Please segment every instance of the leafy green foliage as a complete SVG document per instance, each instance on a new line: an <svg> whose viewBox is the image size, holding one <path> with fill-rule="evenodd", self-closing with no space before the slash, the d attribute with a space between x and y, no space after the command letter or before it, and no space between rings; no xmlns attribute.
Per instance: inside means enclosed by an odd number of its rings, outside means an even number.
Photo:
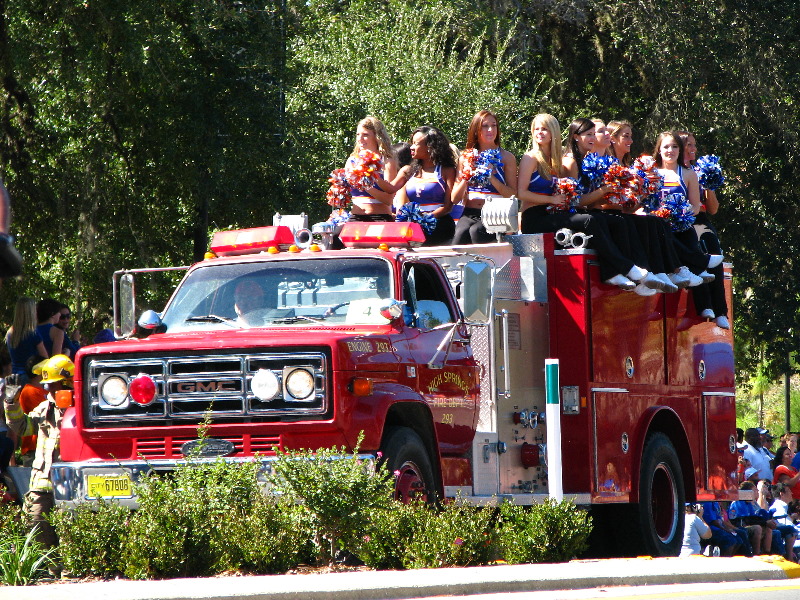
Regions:
<svg viewBox="0 0 800 600"><path fill-rule="evenodd" d="M500 506L500 524L498 536L501 556L510 563L564 562L576 557L588 548L588 540L591 529L591 518L587 511L578 509L569 501L557 502L549 498L542 503L527 507L522 507L506 502Z"/></svg>
<svg viewBox="0 0 800 600"><path fill-rule="evenodd" d="M192 462L180 466L171 478L152 476L136 489L141 507L132 517L122 562L124 574L133 579L210 575L234 569L252 569L258 572L278 572L293 564L308 534L296 510L263 495L258 473L260 468L258 462L227 463L220 459L211 464Z"/></svg>
<svg viewBox="0 0 800 600"><path fill-rule="evenodd" d="M457 502L449 503L440 511L419 507L415 534L405 542L403 561L404 568L432 568L486 564L492 557L492 550L493 521L495 509L491 507L475 507Z"/></svg>
<svg viewBox="0 0 800 600"><path fill-rule="evenodd" d="M109 577L122 573L123 551L127 543L128 528L131 515L130 510L116 503L100 500L97 507L87 504L81 505L70 511L53 511L51 518L59 538L59 554L66 572L76 576L88 576Z"/></svg>
<svg viewBox="0 0 800 600"><path fill-rule="evenodd" d="M332 563L339 550L346 546L352 547L357 540L368 533L371 513L375 510L385 509L392 503L393 482L384 469L372 462L359 459L357 446L350 455L345 448L320 449L314 452L304 451L289 451L278 454L273 466L272 485L287 501L299 503L310 518L311 525L315 533L314 541L320 563Z"/></svg>
<svg viewBox="0 0 800 600"><path fill-rule="evenodd" d="M0 582L6 585L16 586L21 585L30 585L47 574L48 567L53 563L51 556L54 551L53 549L45 550L41 544L35 538L36 534L33 529L24 535L9 531L0 531Z"/></svg>
<svg viewBox="0 0 800 600"><path fill-rule="evenodd" d="M552 84L544 77L535 78L526 94L521 93L520 72L533 67L511 51L511 44L517 34L513 20L494 16L486 5L461 0L421 2L394 0L379 4L365 0L349 2L314 2L292 7L297 12L296 33L290 39L290 73L295 83L287 97L288 141L295 150L290 157L289 171L293 174L291 193L304 199L303 209L319 217L327 217L324 199L329 171L342 165L353 148L356 123L370 113L383 121L395 141L408 140L413 129L426 123L438 126L456 143L463 145L470 119L479 109L490 108L499 114L505 145L520 153L528 142L530 118L537 110L533 97L547 94Z"/></svg>

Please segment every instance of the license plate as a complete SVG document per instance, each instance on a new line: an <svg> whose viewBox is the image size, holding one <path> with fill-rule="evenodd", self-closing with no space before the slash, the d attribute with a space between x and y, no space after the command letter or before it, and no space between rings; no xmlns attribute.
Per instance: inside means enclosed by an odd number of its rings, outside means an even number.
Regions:
<svg viewBox="0 0 800 600"><path fill-rule="evenodd" d="M131 498L133 495L131 480L127 474L119 475L86 475L86 483L87 497L90 498L100 497L105 498Z"/></svg>

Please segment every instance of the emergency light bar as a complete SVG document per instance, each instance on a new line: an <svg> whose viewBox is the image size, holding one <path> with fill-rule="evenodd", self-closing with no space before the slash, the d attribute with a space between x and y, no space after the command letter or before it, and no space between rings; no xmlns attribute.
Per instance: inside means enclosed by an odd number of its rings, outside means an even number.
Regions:
<svg viewBox="0 0 800 600"><path fill-rule="evenodd" d="M286 251L296 241L291 229L287 226L264 226L266 227L214 232L210 249L216 256L231 256L258 253L273 248Z"/></svg>
<svg viewBox="0 0 800 600"><path fill-rule="evenodd" d="M408 222L347 222L343 226L339 236L342 243L349 248L375 248L382 244L394 247L413 247L421 245L425 240L424 232L418 223Z"/></svg>

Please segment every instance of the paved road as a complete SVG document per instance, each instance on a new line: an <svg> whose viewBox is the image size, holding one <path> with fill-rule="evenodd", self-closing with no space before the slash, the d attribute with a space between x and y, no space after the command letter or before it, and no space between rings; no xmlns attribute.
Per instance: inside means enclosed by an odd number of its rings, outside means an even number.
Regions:
<svg viewBox="0 0 800 600"><path fill-rule="evenodd" d="M759 600L796 600L800 595L800 583L797 579L788 581L767 581L693 584L678 584L653 586L617 587L605 587L590 589L562 591L519 592L462 596L435 596L417 600L586 600L597 599L620 600L751 600L755 598Z"/></svg>

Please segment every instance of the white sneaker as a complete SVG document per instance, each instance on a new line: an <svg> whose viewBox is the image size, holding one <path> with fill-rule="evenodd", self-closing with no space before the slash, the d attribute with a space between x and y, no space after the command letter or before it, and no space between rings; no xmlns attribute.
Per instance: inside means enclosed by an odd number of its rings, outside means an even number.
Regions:
<svg viewBox="0 0 800 600"><path fill-rule="evenodd" d="M730 325L728 320L726 316L722 315L717 317L716 316L715 322L717 326L718 327L722 329L730 329Z"/></svg>
<svg viewBox="0 0 800 600"><path fill-rule="evenodd" d="M625 276L620 274L618 274L604 281L607 284L617 286L623 289L628 291L632 290L636 287L636 283L635 283Z"/></svg>
<svg viewBox="0 0 800 600"><path fill-rule="evenodd" d="M664 287L662 289L663 292L670 293L678 291L678 286L674 284L666 273L658 273L654 275L664 283Z"/></svg>
<svg viewBox="0 0 800 600"><path fill-rule="evenodd" d="M663 290L665 286L664 282L658 277L652 273L648 273L639 283L651 289L658 291Z"/></svg>
<svg viewBox="0 0 800 600"><path fill-rule="evenodd" d="M708 264L707 268L714 268L722 263L724 259L724 255L719 255L713 254L709 255Z"/></svg>
<svg viewBox="0 0 800 600"><path fill-rule="evenodd" d="M702 278L690 272L686 266L680 266L679 272L681 275L689 280L688 287L694 287L700 285L704 282Z"/></svg>
<svg viewBox="0 0 800 600"><path fill-rule="evenodd" d="M637 295L644 296L650 296L658 294L658 290L648 287L643 283L639 283L633 290Z"/></svg>
<svg viewBox="0 0 800 600"><path fill-rule="evenodd" d="M680 271L673 273L669 273L668 277L670 280L677 288L682 289L688 287L690 280L689 278L684 276Z"/></svg>
<svg viewBox="0 0 800 600"><path fill-rule="evenodd" d="M645 278L649 272L645 269L641 268L634 264L632 268L624 275L629 279L633 281L638 282Z"/></svg>
<svg viewBox="0 0 800 600"><path fill-rule="evenodd" d="M708 308L701 311L701 312L699 316L702 318L707 319L714 319L715 317L714 311Z"/></svg>
<svg viewBox="0 0 800 600"><path fill-rule="evenodd" d="M715 279L715 275L708 272L708 271L704 271L699 274L699 277L701 277L705 283L709 283L714 281Z"/></svg>

